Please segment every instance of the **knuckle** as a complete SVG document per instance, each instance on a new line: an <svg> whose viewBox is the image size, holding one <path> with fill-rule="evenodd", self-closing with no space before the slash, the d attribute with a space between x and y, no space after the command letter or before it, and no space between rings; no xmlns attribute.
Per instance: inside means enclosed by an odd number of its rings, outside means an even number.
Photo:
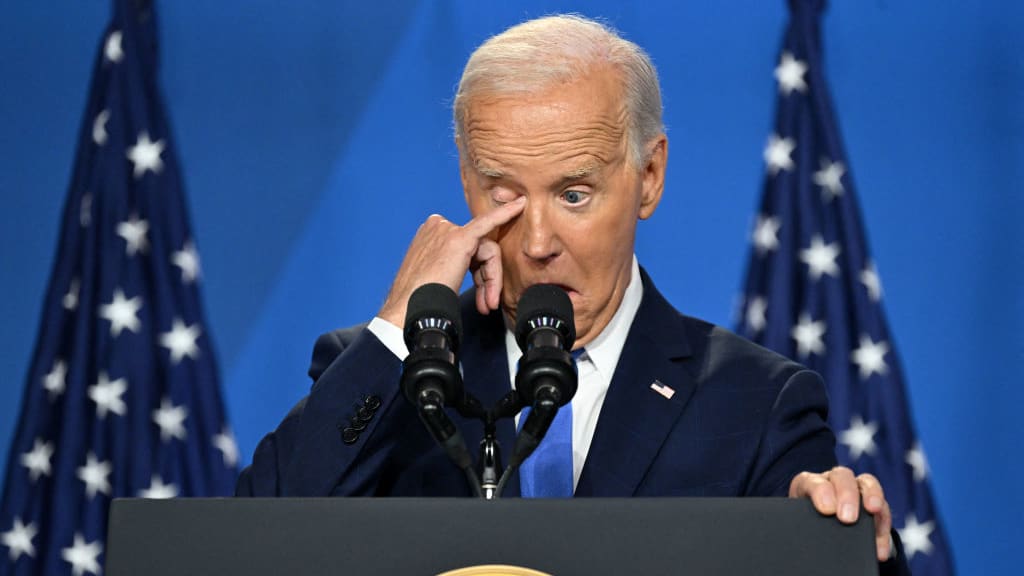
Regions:
<svg viewBox="0 0 1024 576"><path fill-rule="evenodd" d="M812 477L811 473L805 471L795 475L790 484L790 491L792 495L797 492L802 488L806 490Z"/></svg>
<svg viewBox="0 0 1024 576"><path fill-rule="evenodd" d="M448 249L461 246L464 242L464 235L459 228L450 228L442 230L442 236L441 241L443 246Z"/></svg>
<svg viewBox="0 0 1024 576"><path fill-rule="evenodd" d="M834 475L852 479L854 476L852 470L846 467L842 466L836 466L830 470L830 473Z"/></svg>
<svg viewBox="0 0 1024 576"><path fill-rule="evenodd" d="M866 473L857 476L857 480L860 485L865 488L876 488L880 489L881 487L880 483L877 478L870 474Z"/></svg>

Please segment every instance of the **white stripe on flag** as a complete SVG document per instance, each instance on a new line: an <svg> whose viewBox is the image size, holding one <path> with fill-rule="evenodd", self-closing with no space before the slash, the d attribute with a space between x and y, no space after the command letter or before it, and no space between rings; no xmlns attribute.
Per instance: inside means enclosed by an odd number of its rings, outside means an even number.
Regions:
<svg viewBox="0 0 1024 576"><path fill-rule="evenodd" d="M667 399L671 399L675 393L674 389L660 382L660 380L656 380L651 384L650 388Z"/></svg>

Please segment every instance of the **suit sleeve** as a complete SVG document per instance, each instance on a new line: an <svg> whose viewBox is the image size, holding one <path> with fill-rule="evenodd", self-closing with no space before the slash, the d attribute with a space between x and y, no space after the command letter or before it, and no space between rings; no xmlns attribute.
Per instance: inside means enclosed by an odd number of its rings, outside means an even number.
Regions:
<svg viewBox="0 0 1024 576"><path fill-rule="evenodd" d="M821 377L813 371L800 369L788 377L776 397L765 425L747 496L787 496L790 481L802 471L821 472L829 469L838 464L834 453L835 437L827 424L828 400Z"/></svg>
<svg viewBox="0 0 1024 576"><path fill-rule="evenodd" d="M236 496L288 496L373 495L376 491L387 463L387 455L401 432L416 416L398 396L401 361L364 326L322 335L315 346L309 374L315 380L310 394L296 405L275 430L262 439L254 453L252 465L243 470L236 486Z"/></svg>
<svg viewBox="0 0 1024 576"><path fill-rule="evenodd" d="M835 437L827 424L828 401L823 382L817 373L805 369L792 374L782 387L774 402L756 467L757 471L751 495L756 496L787 496L790 482L800 471L822 472L838 465L835 453ZM904 555L898 533L892 530L895 556L885 562L879 563L879 576L909 576L910 572Z"/></svg>

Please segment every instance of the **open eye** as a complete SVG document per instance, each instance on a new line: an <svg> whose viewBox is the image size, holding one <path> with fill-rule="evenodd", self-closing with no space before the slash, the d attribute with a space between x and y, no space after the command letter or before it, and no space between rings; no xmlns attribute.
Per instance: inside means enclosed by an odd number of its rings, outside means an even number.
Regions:
<svg viewBox="0 0 1024 576"><path fill-rule="evenodd" d="M580 204L587 199L588 193L577 190L568 190L562 193L562 197L567 204L574 205Z"/></svg>

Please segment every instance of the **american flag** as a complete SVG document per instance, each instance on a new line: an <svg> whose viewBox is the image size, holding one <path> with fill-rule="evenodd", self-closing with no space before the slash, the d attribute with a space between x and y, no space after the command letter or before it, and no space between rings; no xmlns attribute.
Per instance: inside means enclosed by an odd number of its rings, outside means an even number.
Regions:
<svg viewBox="0 0 1024 576"><path fill-rule="evenodd" d="M837 433L839 462L857 471L875 474L882 483L912 571L920 576L953 574L952 559L931 492L925 454L912 425L899 362L882 307L882 289L878 271L870 255L851 176L824 77L819 28L822 0L794 0L778 64L774 72L779 90L774 130L763 153L766 169L763 197L752 235L751 251L738 333L805 364L823 375L830 395L830 424Z"/></svg>
<svg viewBox="0 0 1024 576"><path fill-rule="evenodd" d="M0 576L38 574L101 574L109 502L115 498L230 495L236 475L237 448L225 420L216 367L198 291L199 261L190 229L178 166L157 86L157 30L153 8L139 1L117 0L95 61L91 88L63 216L58 252L43 305L42 320L8 463L0 513Z"/></svg>

